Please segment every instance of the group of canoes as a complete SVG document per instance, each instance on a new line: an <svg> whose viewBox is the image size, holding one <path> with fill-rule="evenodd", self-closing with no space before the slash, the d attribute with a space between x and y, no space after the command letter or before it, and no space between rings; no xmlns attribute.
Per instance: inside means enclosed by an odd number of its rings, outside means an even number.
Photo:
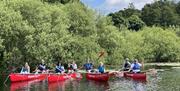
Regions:
<svg viewBox="0 0 180 91"><path fill-rule="evenodd" d="M49 71L46 67L46 66L43 59L41 63L42 64L39 64L34 72L37 73L35 74L30 74L30 68L28 64L29 63L25 63L25 65L26 66L22 67L21 74L15 73L10 74L10 78L12 82L14 81L18 81L29 80L34 79L45 78L47 75L48 73L48 80L49 82L53 81L57 81L64 80L71 78L82 78L82 76L81 74L77 72L78 68L76 63L74 61L70 64L69 62L68 66L68 70L66 74L65 71L65 69L63 65L62 65L58 62L54 68L55 68L55 73L57 73L59 74L49 73ZM86 71L86 78L89 79L99 81L108 81L110 74L107 72L105 72L105 68L103 63L101 61L100 63L97 69L98 70L95 70L93 64L88 60L86 64L83 65L83 69L84 67ZM126 58L125 63L123 65L123 72L124 76L128 77L137 78L146 78L146 74L144 73L140 73L140 71L142 64L140 64L136 58L131 65L128 58ZM37 74L38 73L47 73L45 74Z"/></svg>
<svg viewBox="0 0 180 91"><path fill-rule="evenodd" d="M38 66L33 72L40 73L49 73L49 71L46 67L46 66L44 62L44 60L42 60L42 61ZM78 68L76 63L75 62L74 60L71 65L70 63L68 64L67 73L70 73L77 72ZM65 73L65 69L63 65L62 66L60 62L58 62L54 68L55 68L55 73ZM85 65L84 63L83 69L84 67L86 71L89 72L94 72L95 70L93 68L93 64L88 61ZM30 67L26 61L24 68L23 66L20 73L25 74L31 73L30 72ZM96 72L100 73L104 73L105 71L104 65L101 61L98 67L98 71L95 72L98 73Z"/></svg>

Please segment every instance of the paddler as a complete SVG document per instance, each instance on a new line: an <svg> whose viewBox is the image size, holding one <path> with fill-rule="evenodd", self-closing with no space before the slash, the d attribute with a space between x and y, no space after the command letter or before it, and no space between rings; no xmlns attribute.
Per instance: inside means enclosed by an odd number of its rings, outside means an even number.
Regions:
<svg viewBox="0 0 180 91"><path fill-rule="evenodd" d="M131 65L130 61L129 63L129 58L126 58L124 64L123 65L123 69L122 67L123 71L128 71L130 69Z"/></svg>
<svg viewBox="0 0 180 91"><path fill-rule="evenodd" d="M42 58L41 62L38 67L38 72L45 73L47 69L46 68L45 62Z"/></svg>
<svg viewBox="0 0 180 91"><path fill-rule="evenodd" d="M30 72L30 67L26 61L24 68L23 66L20 73L25 74L31 73Z"/></svg>
<svg viewBox="0 0 180 91"><path fill-rule="evenodd" d="M89 63L89 59L88 59L86 64L84 64L84 67L87 73L88 71L89 73L92 72L93 68L93 65L90 61Z"/></svg>
<svg viewBox="0 0 180 91"><path fill-rule="evenodd" d="M56 64L55 71L57 73L64 73L65 71L63 64L62 66L59 62Z"/></svg>
<svg viewBox="0 0 180 91"><path fill-rule="evenodd" d="M142 64L139 63L137 59L135 59L133 63L132 63L130 68L129 71L130 73L132 71L134 73L140 73Z"/></svg>
<svg viewBox="0 0 180 91"><path fill-rule="evenodd" d="M77 70L77 65L74 60L72 64L71 64L73 71L77 72L78 68Z"/></svg>
<svg viewBox="0 0 180 91"><path fill-rule="evenodd" d="M104 65L101 61L100 64L98 68L99 73L104 73L105 71Z"/></svg>

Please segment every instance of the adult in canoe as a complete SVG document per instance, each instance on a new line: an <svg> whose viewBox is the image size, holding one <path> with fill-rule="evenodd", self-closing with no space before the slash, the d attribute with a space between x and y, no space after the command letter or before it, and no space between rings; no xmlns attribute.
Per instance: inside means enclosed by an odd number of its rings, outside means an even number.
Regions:
<svg viewBox="0 0 180 91"><path fill-rule="evenodd" d="M124 64L123 65L123 69L122 67L123 71L128 71L130 69L131 65L131 63L130 63L128 58L126 58Z"/></svg>
<svg viewBox="0 0 180 91"><path fill-rule="evenodd" d="M30 67L26 61L24 68L23 66L20 73L25 74L31 73L30 72Z"/></svg>
<svg viewBox="0 0 180 91"><path fill-rule="evenodd" d="M86 61L88 62L84 64L84 67L86 71L90 73L90 71L91 73L93 69L93 65L90 61L89 63L89 60Z"/></svg>
<svg viewBox="0 0 180 91"><path fill-rule="evenodd" d="M42 58L41 62L38 67L38 72L45 73L47 71L46 67L45 62Z"/></svg>
<svg viewBox="0 0 180 91"><path fill-rule="evenodd" d="M132 71L134 73L140 73L140 71L142 64L139 63L137 59L135 59L133 63L132 63L130 68L129 71Z"/></svg>
<svg viewBox="0 0 180 91"><path fill-rule="evenodd" d="M64 73L65 71L63 64L62 66L59 62L56 64L55 71L57 73Z"/></svg>
<svg viewBox="0 0 180 91"><path fill-rule="evenodd" d="M100 64L98 68L99 73L104 73L105 71L104 65L101 61Z"/></svg>

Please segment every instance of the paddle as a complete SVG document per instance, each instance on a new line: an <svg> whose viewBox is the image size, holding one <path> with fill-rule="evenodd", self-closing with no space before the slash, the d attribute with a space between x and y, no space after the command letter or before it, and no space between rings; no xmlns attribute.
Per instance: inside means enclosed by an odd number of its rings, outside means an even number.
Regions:
<svg viewBox="0 0 180 91"><path fill-rule="evenodd" d="M106 53L103 51L101 51L97 59L97 61Z"/></svg>

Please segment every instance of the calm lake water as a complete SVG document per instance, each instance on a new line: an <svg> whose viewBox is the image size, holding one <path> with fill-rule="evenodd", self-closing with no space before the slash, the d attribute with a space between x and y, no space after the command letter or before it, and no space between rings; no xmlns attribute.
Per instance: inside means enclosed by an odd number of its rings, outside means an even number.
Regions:
<svg viewBox="0 0 180 91"><path fill-rule="evenodd" d="M156 75L149 75L147 76L147 80L146 82L142 81L136 81L131 79L121 78L110 78L110 80L109 81L105 83L88 80L86 80L85 76L83 79L79 80L69 80L57 82L49 84L48 84L47 80L39 81L37 80L25 82L11 83L8 81L5 86L2 82L6 79L1 77L0 84L0 91L180 91L180 68L170 68L164 67L166 68L158 69L158 74Z"/></svg>

